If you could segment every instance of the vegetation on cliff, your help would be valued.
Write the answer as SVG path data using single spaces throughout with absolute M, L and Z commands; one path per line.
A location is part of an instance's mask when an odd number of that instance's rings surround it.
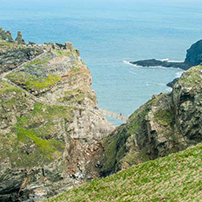
M 131 115 L 127 123 L 117 128 L 117 130 L 104 140 L 103 144 L 105 149 L 105 153 L 103 157 L 103 163 L 101 169 L 100 168 L 101 175 L 105 176 L 138 163 L 143 162 L 165 156 L 171 153 L 180 151 L 192 145 L 194 145 L 202 141 L 202 130 L 200 122 L 201 122 L 202 108 L 202 67 L 201 65 L 193 67 L 183 74 L 179 80 L 175 85 L 172 92 L 167 94 L 161 94 L 153 96 L 152 99 L 142 106 Z
M 48 200 L 49 202 L 86 201 L 162 201 L 200 201 L 202 197 L 202 145 L 201 143 L 196 146 L 175 154 L 172 154 L 166 157 L 147 162 L 134 166 L 102 179 L 96 179 L 91 182 L 78 187 L 67 192 L 59 195 Z
M 9 33 L 2 37 L 1 34 L 7 33 L 0 29 L 0 74 L 0 174 L 0 201 L 40 201 L 70 188 L 76 184 L 99 175 L 97 164 L 103 153 L 103 149 L 101 143 L 101 139 L 107 136 L 114 128 L 104 117 L 101 112 L 91 110 L 97 105 L 96 94 L 91 88 L 91 75 L 89 70 L 83 61 L 79 58 L 79 52 L 75 50 L 70 42 L 66 42 L 65 45 L 52 43 L 41 45 L 32 44 L 26 45 L 19 32 L 16 41 L 6 41 L 10 37 Z

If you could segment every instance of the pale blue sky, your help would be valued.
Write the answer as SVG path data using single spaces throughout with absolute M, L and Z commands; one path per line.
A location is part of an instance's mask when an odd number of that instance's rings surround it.
M 202 1 L 200 0 L 166 0 L 168 1 L 162 0 L 71 0 L 73 1 L 67 0 L 0 0 L 1 5 L 3 4 L 1 3 L 8 4 L 12 3 L 15 4 L 24 4 L 22 3 L 28 4 L 37 3 L 41 4 L 45 3 L 58 4 L 72 4 L 80 3 L 84 4 L 91 3 L 95 4 L 100 3 L 100 4 L 107 3 L 135 3 L 139 2 L 152 3 L 163 3 L 168 4 L 170 3 L 175 4 L 181 3 L 192 4 L 197 2 L 198 3 Z

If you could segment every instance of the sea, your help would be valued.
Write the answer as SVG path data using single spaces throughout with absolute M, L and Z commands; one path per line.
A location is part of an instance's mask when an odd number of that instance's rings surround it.
M 140 67 L 132 65 L 128 62 L 144 59 L 164 59 L 178 61 L 183 61 L 186 55 L 186 50 L 194 43 L 202 38 L 202 2 L 195 0 L 172 0 L 168 1 L 154 0 L 146 1 L 124 0 L 93 0 L 76 0 L 72 1 L 66 0 L 0 0 L 0 27 L 11 31 L 15 38 L 18 30 L 22 31 L 24 39 L 28 42 L 30 41 L 42 44 L 45 42 L 53 42 L 64 43 L 67 41 L 71 41 L 76 49 L 80 50 L 81 57 L 85 62 L 91 71 L 93 80 L 92 88 L 96 91 L 98 98 L 98 103 L 99 107 L 117 113 L 121 113 L 128 117 L 131 114 L 154 95 L 163 92 L 169 92 L 172 90 L 165 85 L 183 73 L 181 69 L 157 67 Z M 119 125 L 123 122 L 109 118 L 114 125 Z

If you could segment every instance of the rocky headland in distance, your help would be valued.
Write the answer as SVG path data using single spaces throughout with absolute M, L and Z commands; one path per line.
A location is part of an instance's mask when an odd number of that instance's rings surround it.
M 166 60 L 162 60 L 152 59 L 142 60 L 131 62 L 133 61 L 129 62 L 134 65 L 145 67 L 150 67 L 159 66 L 169 68 L 179 68 L 184 70 L 188 70 L 190 67 L 200 65 L 202 62 L 202 40 L 199 40 L 190 47 L 187 51 L 186 57 L 184 61 L 182 62 L 178 62 Z M 167 84 L 167 86 L 171 87 L 175 84 L 178 79 L 174 79 L 173 81 Z

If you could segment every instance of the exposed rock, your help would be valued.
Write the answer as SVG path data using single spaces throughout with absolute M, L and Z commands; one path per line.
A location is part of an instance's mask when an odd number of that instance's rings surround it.
M 33 42 L 31 42 L 29 41 L 28 45 L 29 45 L 33 46 L 37 44 Z
M 173 87 L 175 84 L 179 79 L 180 78 L 175 78 L 175 79 L 167 84 L 168 87 L 173 88 Z
M 3 71 L 7 71 L 13 68 L 7 68 L 15 61 L 17 61 L 14 66 L 35 57 L 40 51 L 44 53 L 37 59 L 23 66 L 17 71 L 10 72 L 5 78 L 13 82 L 17 87 L 0 80 L 0 182 L 0 201 L 41 201 L 46 199 L 51 196 L 67 190 L 83 182 L 99 176 L 99 172 L 100 160 L 103 154 L 102 139 L 112 132 L 115 128 L 104 117 L 100 111 L 93 108 L 97 105 L 97 100 L 95 92 L 91 88 L 91 74 L 87 67 L 82 61 L 70 42 L 64 46 L 49 44 L 39 46 L 35 45 L 32 47 L 17 45 L 8 41 L 9 45 L 6 50 L 2 51 L 1 60 L 4 64 L 0 67 L 6 66 Z M 29 52 L 31 58 L 27 58 Z M 20 55 L 25 52 L 25 55 Z
M 0 27 L 0 38 L 2 38 L 4 40 L 8 39 L 7 38 L 6 32 Z
M 13 38 L 10 31 L 7 31 L 6 34 L 7 38 L 9 42 L 14 42 Z
M 174 62 L 164 61 L 152 59 L 148 59 L 150 60 L 144 60 L 133 62 L 129 62 L 132 64 L 145 67 L 145 66 L 148 67 L 156 66 L 167 67 L 179 68 L 183 69 L 187 70 L 186 69 L 190 68 L 190 65 L 187 64 L 183 62 Z
M 104 140 L 104 145 L 105 153 L 101 170 L 102 175 L 104 176 L 135 164 L 167 155 L 173 152 L 177 152 L 202 141 L 202 125 L 200 124 L 202 120 L 202 66 L 195 66 L 184 73 L 174 86 L 172 93 L 156 95 L 149 101 L 132 114 L 127 123 L 117 128 L 117 130 Z
M 17 36 L 15 40 L 16 43 L 19 44 L 26 45 L 26 44 L 23 38 L 22 37 L 22 33 L 19 31 L 18 30 Z
M 28 61 L 32 59 L 43 52 L 44 51 L 43 47 L 38 47 L 40 46 L 34 47 L 24 47 L 24 48 L 16 46 L 15 44 L 9 45 L 11 44 L 7 44 L 8 42 L 4 43 L 2 43 L 2 50 L 0 47 L 0 73 L 5 72 L 7 71 L 15 68 L 23 63 Z
M 68 50 L 73 51 L 73 49 L 74 51 L 73 46 L 71 42 L 66 42 L 65 44 L 65 48 Z
M 190 66 L 194 66 L 198 65 L 202 63 L 202 40 L 199 40 L 199 41 L 192 45 L 187 51 L 186 60 L 185 58 L 185 63 L 189 65 Z
M 161 60 L 151 59 L 147 60 L 143 60 L 132 62 L 129 63 L 134 64 L 140 66 L 148 66 L 146 67 L 154 66 L 171 67 L 176 68 L 180 68 L 186 70 L 193 66 L 194 66 L 198 65 L 202 63 L 202 40 L 200 40 L 194 44 L 187 50 L 187 54 L 184 62 L 172 62 Z

